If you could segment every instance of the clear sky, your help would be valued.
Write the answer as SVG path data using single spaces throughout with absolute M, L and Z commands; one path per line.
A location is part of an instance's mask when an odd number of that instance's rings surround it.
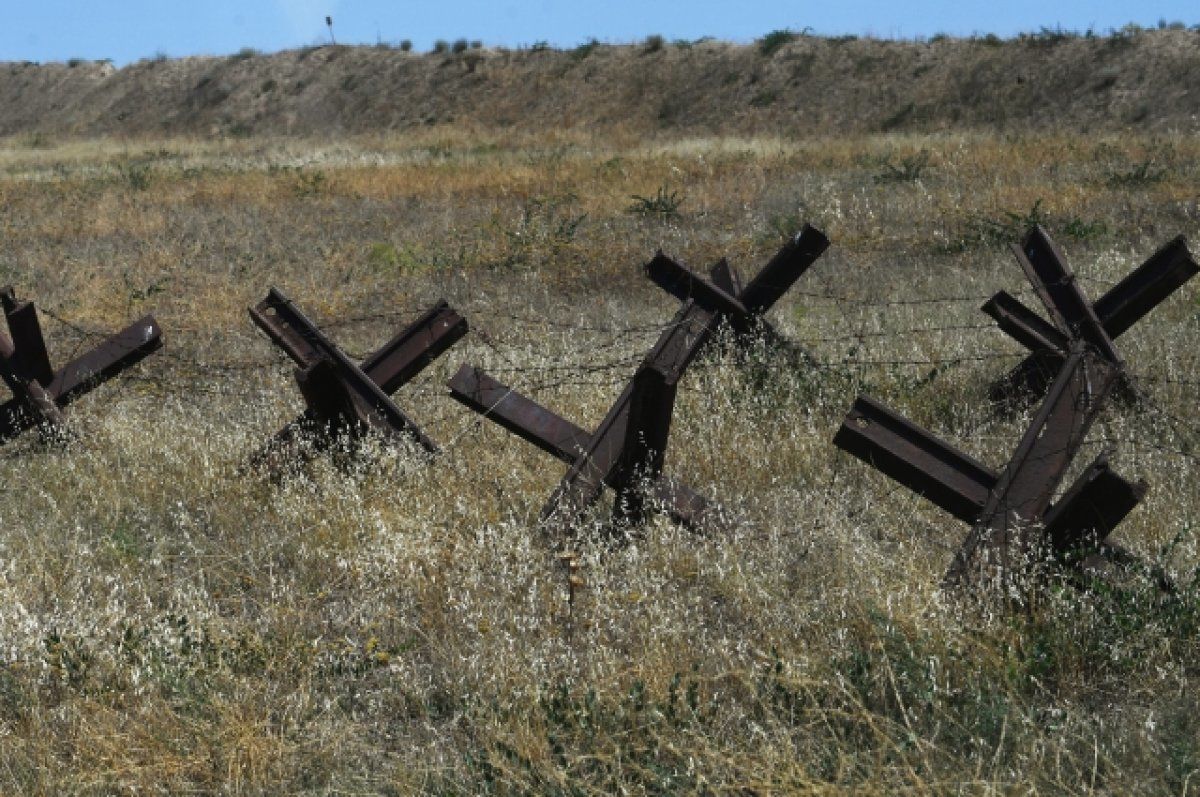
M 669 40 L 707 36 L 745 42 L 781 27 L 824 34 L 853 34 L 892 38 L 914 38 L 942 32 L 957 35 L 992 33 L 1007 36 L 1044 27 L 1100 32 L 1134 22 L 1150 28 L 1162 20 L 1200 25 L 1200 3 L 1195 0 L 1146 0 L 1142 2 L 1050 2 L 1030 0 L 981 2 L 942 0 L 844 0 L 840 2 L 790 2 L 774 0 L 598 0 L 584 3 L 557 0 L 190 0 L 1 0 L 0 60 L 60 61 L 75 57 L 94 59 L 110 58 L 119 65 L 154 55 L 229 54 L 246 47 L 270 51 L 329 41 L 324 16 L 332 15 L 338 43 L 412 42 L 417 50 L 427 50 L 436 39 L 465 39 L 512 47 L 544 40 L 555 46 L 572 46 L 592 38 L 619 44 L 659 33 Z

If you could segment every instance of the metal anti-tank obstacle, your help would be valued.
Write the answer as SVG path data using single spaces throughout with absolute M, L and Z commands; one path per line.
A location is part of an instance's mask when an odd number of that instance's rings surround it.
M 947 586 L 983 581 L 1013 586 L 1038 563 L 1051 559 L 1086 572 L 1102 571 L 1107 560 L 1130 564 L 1134 557 L 1108 538 L 1110 534 L 1146 494 L 1146 483 L 1127 481 L 1110 468 L 1107 452 L 1100 454 L 1057 502 L 1051 500 L 1118 376 L 1119 371 L 1084 343 L 1074 345 L 1008 463 L 997 472 L 866 396 L 858 397 L 834 439 L 835 445 L 861 459 L 973 527 L 944 577 Z
M 1107 452 L 1098 456 L 1056 503 L 1051 499 L 1110 393 L 1129 382 L 1125 366 L 1112 341 L 1197 271 L 1182 239 L 1174 240 L 1095 304 L 1090 304 L 1044 229 L 1035 226 L 1015 251 L 1023 270 L 1053 321 L 1043 320 L 1007 293 L 998 293 L 984 308 L 1010 334 L 1035 352 L 993 388 L 993 397 L 1040 391 L 1046 394 L 1008 464 L 1000 471 L 993 470 L 869 398 L 858 397 L 833 442 L 967 523 L 973 527 L 945 576 L 947 586 L 987 580 L 1011 589 L 1039 563 L 1051 559 L 1087 572 L 1100 571 L 1105 560 L 1131 564 L 1136 558 L 1109 539 L 1110 533 L 1145 496 L 1145 482 L 1131 482 L 1110 470 Z M 1170 588 L 1160 576 L 1160 587 Z
M 779 340 L 780 336 L 763 316 L 788 291 L 829 246 L 827 237 L 814 227 L 806 225 L 803 230 L 788 241 L 749 282 L 744 285 L 736 271 L 724 258 L 711 268 L 709 280 L 659 252 L 645 267 L 646 274 L 657 285 L 680 300 L 690 299 L 711 312 L 717 313 L 729 324 L 738 340 L 745 342 L 760 333 L 770 340 Z
M 572 531 L 588 508 L 602 497 L 606 486 L 615 491 L 613 518 L 620 526 L 644 522 L 652 504 L 661 504 L 675 521 L 689 528 L 701 528 L 711 520 L 715 506 L 691 489 L 663 475 L 664 460 L 677 387 L 684 372 L 720 322 L 720 314 L 691 300 L 686 302 L 642 362 L 637 371 L 595 430 L 590 433 L 487 375 L 480 369 L 464 365 L 449 382 L 452 397 L 571 466 L 542 511 L 543 524 L 553 537 L 561 539 Z
M 1055 243 L 1041 226 L 1035 226 L 1013 252 L 1051 318 L 1048 322 L 1005 291 L 997 292 L 982 308 L 1009 335 L 1032 351 L 1030 355 L 991 387 L 989 398 L 998 402 L 1041 396 L 1067 357 L 1074 341 L 1086 340 L 1098 354 L 1119 367 L 1121 360 L 1114 341 L 1200 271 L 1182 236 L 1173 239 L 1093 303 L 1089 301 Z M 1123 381 L 1121 389 L 1128 392 L 1128 384 Z
M 439 447 L 392 400 L 390 396 L 468 332 L 468 323 L 442 300 L 359 364 L 343 352 L 279 290 L 271 287 L 267 297 L 249 310 L 252 319 L 297 365 L 296 380 L 307 405 L 305 412 L 282 428 L 250 461 L 254 464 L 275 464 L 301 437 L 309 437 L 319 450 L 344 433 L 356 438 L 371 429 L 388 439 L 411 439 L 429 453 L 436 453 Z
M 36 426 L 48 440 L 62 435 L 64 422 L 63 409 L 78 398 L 141 360 L 161 347 L 161 330 L 153 316 L 147 315 L 57 370 L 53 369 L 34 305 L 31 301 L 18 300 L 11 286 L 0 287 L 0 298 L 9 334 L 0 333 L 0 376 L 14 395 L 0 407 L 0 444 Z

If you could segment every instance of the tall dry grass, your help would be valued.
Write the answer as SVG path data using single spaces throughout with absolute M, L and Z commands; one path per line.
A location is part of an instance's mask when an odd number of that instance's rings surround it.
M 938 595 L 937 582 L 966 528 L 829 444 L 854 395 L 867 391 L 995 466 L 1005 462 L 1028 418 L 992 413 L 984 391 L 1021 354 L 977 309 L 995 289 L 1022 290 L 1020 273 L 1001 245 L 1038 219 L 1056 235 L 1093 297 L 1173 235 L 1198 233 L 1197 139 L 946 136 L 823 140 L 701 139 L 654 143 L 432 131 L 417 136 L 346 141 L 81 142 L 32 151 L 13 141 L 0 152 L 0 278 L 39 303 L 56 360 L 92 343 L 93 335 L 152 309 L 164 327 L 165 350 L 71 408 L 74 444 L 47 449 L 30 434 L 0 451 L 0 790 L 9 793 L 701 793 L 1190 794 L 1197 788 L 1197 557 L 1194 404 L 1200 312 L 1190 285 L 1118 342 L 1147 401 L 1110 407 L 1084 452 L 1114 444 L 1121 473 L 1150 480 L 1151 493 L 1118 532 L 1126 545 L 1164 566 L 1185 589 L 1168 601 L 1136 577 L 1121 591 L 1054 590 L 1023 616 L 983 614 Z M 657 519 L 616 550 L 589 533 L 577 540 L 579 588 L 534 531 L 537 514 L 564 468 L 449 400 L 443 381 L 463 361 L 476 364 L 584 426 L 595 425 L 675 307 L 637 273 L 658 247 L 699 267 L 726 254 L 746 274 L 806 220 L 826 230 L 834 245 L 771 315 L 783 333 L 823 365 L 761 347 L 743 361 L 717 347 L 690 369 L 679 397 L 666 467 L 727 508 L 730 530 L 697 537 Z M 364 355 L 440 295 L 469 318 L 475 331 L 396 397 L 446 450 L 435 462 L 373 445 L 348 468 L 327 456 L 283 483 L 238 475 L 245 456 L 302 405 L 286 362 L 250 324 L 243 309 L 278 284 L 354 355 Z M 682 200 L 674 213 L 643 216 L 627 210 L 662 187 Z

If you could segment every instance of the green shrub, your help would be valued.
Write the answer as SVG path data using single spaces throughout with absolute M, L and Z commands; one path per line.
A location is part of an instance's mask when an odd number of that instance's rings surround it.
M 575 47 L 570 54 L 573 61 L 582 61 L 591 55 L 599 45 L 598 39 L 590 38 L 588 41 Z
M 759 51 L 762 56 L 769 57 L 784 46 L 798 38 L 798 34 L 786 29 L 781 29 L 770 32 L 764 36 L 758 41 Z
M 669 191 L 665 184 L 658 188 L 654 196 L 648 197 L 637 195 L 632 195 L 633 203 L 627 207 L 626 212 L 635 215 L 646 217 L 673 218 L 678 215 L 678 209 L 682 201 L 677 191 Z

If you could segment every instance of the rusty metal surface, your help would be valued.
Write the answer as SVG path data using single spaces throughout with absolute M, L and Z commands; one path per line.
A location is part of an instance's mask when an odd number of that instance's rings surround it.
M 1071 339 L 1079 337 L 1089 341 L 1115 363 L 1120 361 L 1113 341 L 1200 271 L 1181 235 L 1170 241 L 1091 305 L 1045 231 L 1038 227 L 1031 231 L 1022 248 L 1013 247 L 1017 258 L 1055 322 L 1050 324 L 1009 294 L 1000 291 L 982 309 L 993 318 L 1004 331 L 1032 350 L 1032 354 L 991 386 L 989 396 L 993 401 L 1006 403 L 1020 397 L 1042 394 L 1065 357 Z M 1133 392 L 1127 384 L 1119 388 L 1124 398 L 1132 398 Z
M 996 570 L 1006 580 L 1020 557 L 1029 556 L 1037 540 L 1030 531 L 1048 509 L 1053 493 L 1117 377 L 1118 370 L 1103 357 L 1096 354 L 1082 342 L 1077 342 L 992 492 L 979 518 L 948 571 L 945 580 L 948 585 L 961 583 L 978 569 Z
M 996 472 L 875 401 L 860 395 L 835 436 L 834 443 L 973 527 L 945 577 L 946 586 L 961 584 L 977 572 L 1009 579 L 1016 565 L 1031 563 L 1048 553 L 1078 572 L 1095 570 L 1101 559 L 1140 564 L 1138 558 L 1112 541 L 1109 535 L 1146 494 L 1146 482 L 1130 482 L 1111 469 L 1106 453 L 1098 457 L 1057 502 L 1051 503 L 1052 496 L 1108 393 L 1117 385 L 1119 370 L 1084 344 L 1077 342 L 1004 471 Z M 1162 590 L 1174 588 L 1163 573 L 1154 574 Z M 1017 562 L 1015 557 L 1029 555 L 1029 562 Z
M 721 258 L 710 270 L 710 282 L 729 295 L 735 297 L 739 295 L 743 288 L 741 279 L 736 270 L 728 263 L 727 259 Z
M 647 275 L 656 285 L 682 301 L 692 300 L 709 310 L 727 315 L 731 318 L 741 318 L 748 315 L 748 310 L 738 299 L 723 288 L 686 268 L 686 267 L 666 256 L 660 251 L 644 268 Z
M 271 287 L 268 297 L 249 311 L 254 322 L 302 368 L 310 368 L 319 361 L 327 361 L 332 371 L 345 387 L 358 415 L 374 428 L 385 432 L 396 431 L 409 435 L 428 452 L 433 453 L 439 449 L 410 418 L 402 412 L 378 384 L 369 377 L 280 291 Z
M 614 516 L 624 523 L 639 524 L 645 521 L 647 513 L 646 499 L 649 497 L 644 489 L 643 480 L 651 484 L 661 478 L 677 389 L 677 380 L 671 381 L 661 369 L 652 366 L 640 369 L 635 375 L 632 385 L 624 444 L 610 484 L 615 487 Z
M 961 520 L 970 524 L 977 520 L 999 476 L 996 472 L 879 403 L 865 396 L 859 396 L 834 438 L 835 445 L 869 464 Z
M 1146 261 L 1098 299 L 1093 306 L 1110 338 L 1117 338 L 1200 271 L 1200 267 L 1191 256 L 1183 236 L 1179 236 L 1162 247 Z
M 147 315 L 107 339 L 94 349 L 69 362 L 58 371 L 48 390 L 59 404 L 65 406 L 93 388 L 140 361 L 162 347 L 161 329 L 153 316 Z
M 873 400 L 859 396 L 834 440 L 837 445 L 966 523 L 978 522 L 989 494 L 999 481 L 1000 473 L 979 462 Z M 1062 497 L 1044 513 L 1042 535 L 1049 548 L 1062 556 L 1087 546 L 1114 545 L 1106 538 L 1146 494 L 1147 486 L 1144 481 L 1130 482 L 1113 471 L 1103 453 Z
M 1022 247 L 1014 247 L 1014 253 L 1055 322 L 1049 325 L 1015 298 L 1003 292 L 997 294 L 983 308 L 1007 333 L 1032 350 L 1032 354 L 991 386 L 989 395 L 994 401 L 1003 402 L 1044 392 L 1049 381 L 1048 372 L 1056 372 L 1071 340 L 1078 338 L 1087 341 L 1114 363 L 1121 363 L 1113 341 L 1200 270 L 1191 255 L 1182 236 L 1169 242 L 1093 304 L 1089 302 L 1044 229 L 1036 226 L 1027 236 Z M 1127 383 L 1118 387 L 1123 397 L 1130 398 L 1135 394 Z
M 1029 232 L 1020 247 L 1014 246 L 1013 252 L 1035 291 L 1045 306 L 1056 328 L 1071 340 L 1080 339 L 1090 344 L 1104 357 L 1114 363 L 1120 363 L 1120 358 L 1111 339 L 1078 284 L 1061 253 L 1044 229 L 1039 224 Z
M 347 387 L 334 364 L 330 360 L 322 358 L 306 368 L 296 370 L 295 379 L 313 417 L 327 422 L 350 421 L 371 425 L 371 407 L 365 407 Z
M 29 378 L 37 381 L 44 386 L 50 384 L 54 377 L 53 371 L 36 311 L 32 303 L 28 301 L 17 302 L 10 292 L 4 303 L 5 317 L 20 369 Z
M 567 464 L 572 464 L 586 448 L 592 435 L 588 432 L 491 377 L 478 368 L 463 365 L 449 382 L 452 397 L 471 409 Z M 663 505 L 672 519 L 688 528 L 710 527 L 718 512 L 709 501 L 681 483 L 664 475 L 653 484 L 652 493 L 656 501 Z M 616 403 L 625 405 L 628 400 L 624 391 Z
M 715 330 L 719 321 L 719 315 L 693 302 L 687 302 L 678 311 L 644 359 L 641 367 L 651 367 L 662 371 L 666 380 L 672 384 L 677 382 Z
M 574 460 L 541 512 L 542 521 L 557 532 L 565 534 L 577 521 L 579 516 L 601 497 L 605 483 L 613 479 L 627 432 L 629 405 L 633 390 L 632 381 L 623 391 L 589 439 L 583 450 Z
M 0 376 L 13 393 L 13 398 L 3 406 L 0 421 L 0 439 L 6 440 L 34 426 L 56 426 L 63 422 L 61 412 L 52 397 L 38 381 L 24 372 L 13 342 L 0 332 Z
M 1061 556 L 1098 548 L 1118 525 L 1143 499 L 1148 489 L 1145 481 L 1129 482 L 1112 471 L 1105 451 L 1098 457 L 1044 516 L 1044 537 L 1051 550 Z
M 655 439 L 659 432 L 649 428 L 629 429 L 630 405 L 638 378 L 636 374 L 594 433 L 584 451 L 573 463 L 543 509 L 542 517 L 548 526 L 561 533 L 566 532 L 584 511 L 599 499 L 607 482 L 624 489 L 631 477 L 625 470 L 626 462 L 623 453 L 630 434 Z M 689 299 L 680 309 L 643 361 L 638 373 L 651 369 L 657 371 L 664 384 L 674 387 L 686 369 L 715 330 L 721 316 Z M 654 412 L 639 414 L 638 423 L 649 424 L 654 422 Z M 654 481 L 661 474 L 652 472 L 646 475 Z
M 440 300 L 421 316 L 372 354 L 362 363 L 361 368 L 384 392 L 391 394 L 411 380 L 468 332 L 468 323 L 444 301 Z
M 63 423 L 62 408 L 96 385 L 136 362 L 161 345 L 160 332 L 152 317 L 148 316 L 55 372 L 52 366 L 36 311 L 32 301 L 18 301 L 10 285 L 0 289 L 0 301 L 12 339 L 0 333 L 0 375 L 15 395 L 0 407 L 0 440 L 6 440 L 34 426 L 42 427 L 44 437 L 51 435 L 50 429 Z M 63 435 L 60 431 L 51 433 L 58 439 Z
M 465 366 L 450 380 L 452 397 L 571 465 L 541 513 L 544 522 L 555 531 L 565 533 L 585 510 L 601 498 L 606 484 L 621 492 L 621 503 L 626 506 L 643 500 L 628 493 L 640 464 L 645 466 L 644 476 L 654 484 L 654 495 L 665 499 L 674 516 L 689 524 L 707 505 L 693 493 L 660 477 L 675 389 L 680 377 L 713 332 L 721 315 L 688 300 L 649 351 L 637 373 L 591 435 L 475 369 Z M 637 392 L 639 408 L 630 429 L 631 407 Z M 626 451 L 631 441 L 637 441 L 635 450 Z
M 413 322 L 364 360 L 359 368 L 389 396 L 413 378 L 468 332 L 468 323 L 444 301 L 440 300 Z M 275 454 L 288 448 L 306 432 L 327 436 L 337 431 L 328 416 L 311 409 L 311 401 L 321 401 L 315 393 L 305 393 L 307 379 L 303 374 L 321 360 L 317 359 L 297 373 L 297 381 L 310 407 L 274 435 L 265 447 L 250 457 L 250 464 L 255 467 L 266 464 L 271 469 L 282 463 L 282 457 Z M 295 329 L 281 327 L 276 329 L 273 317 L 265 311 L 268 307 L 277 306 L 281 295 L 275 292 L 251 311 L 251 315 L 273 340 L 287 340 L 289 356 L 312 357 L 318 348 Z M 347 398 L 346 402 L 328 405 L 328 411 L 371 425 L 370 415 L 360 413 L 361 407 Z M 390 427 L 384 427 L 383 434 L 390 434 Z
M 785 244 L 767 264 L 746 285 L 738 297 L 752 314 L 759 315 L 769 310 L 820 256 L 829 247 L 829 241 L 823 233 L 810 225 L 805 225 L 802 231 Z
M 591 434 L 489 376 L 480 369 L 465 365 L 448 381 L 452 397 L 473 410 L 567 464 L 572 463 L 586 448 Z
M 1033 351 L 1044 351 L 1056 353 L 1060 360 L 1065 357 L 1070 346 L 1070 339 L 1054 326 L 1046 321 L 1010 294 L 1002 290 L 992 297 L 981 309 L 996 321 L 998 326 L 1016 340 Z
M 830 241 L 819 231 L 807 224 L 803 230 L 786 243 L 744 287 L 738 275 L 725 260 L 718 262 L 710 272 L 711 279 L 706 279 L 667 257 L 661 251 L 645 268 L 647 275 L 664 290 L 682 300 L 692 299 L 707 309 L 721 314 L 740 336 L 764 323 L 761 317 L 769 310 L 827 248 Z

